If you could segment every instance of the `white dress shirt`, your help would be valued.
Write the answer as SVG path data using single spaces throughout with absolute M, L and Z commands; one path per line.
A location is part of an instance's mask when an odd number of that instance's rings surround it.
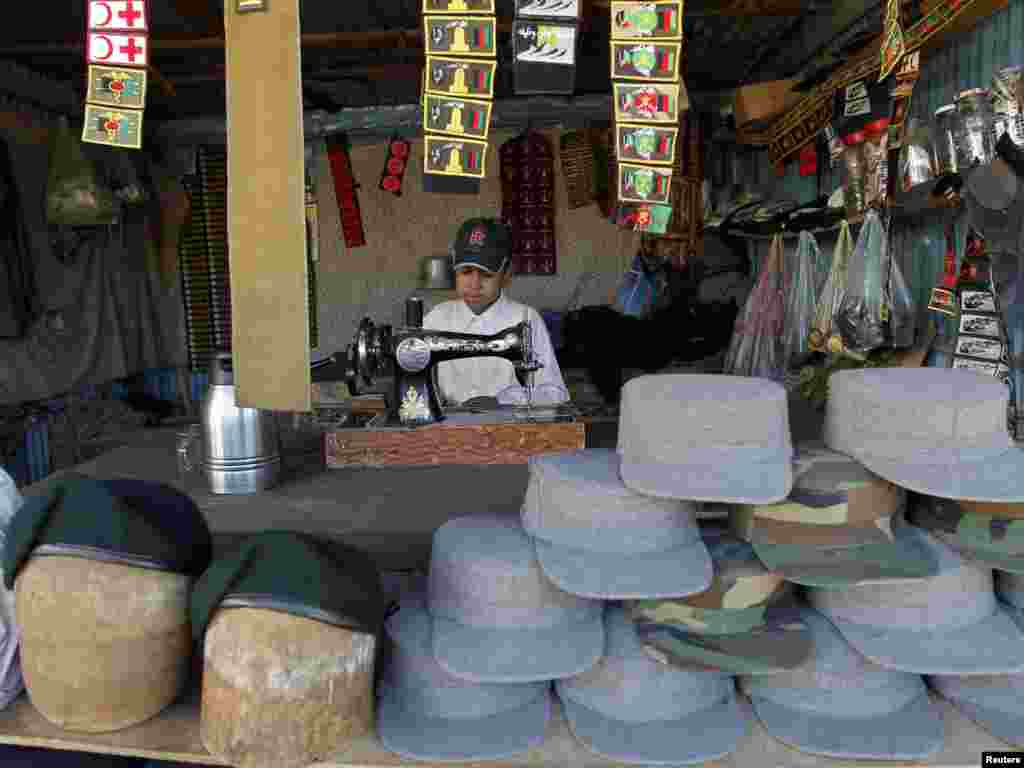
M 430 311 L 423 320 L 423 328 L 433 330 L 488 335 L 494 334 L 525 320 L 530 322 L 534 356 L 544 366 L 532 374 L 532 387 L 559 388 L 564 396 L 561 401 L 568 401 L 569 397 L 545 323 L 539 313 L 533 308 L 509 299 L 503 293 L 488 309 L 477 316 L 462 299 L 443 302 Z M 507 360 L 495 357 L 474 357 L 459 360 L 445 361 L 437 365 L 437 381 L 442 399 L 449 404 L 460 404 L 472 398 L 483 396 L 495 397 L 505 388 L 518 385 L 513 364 Z

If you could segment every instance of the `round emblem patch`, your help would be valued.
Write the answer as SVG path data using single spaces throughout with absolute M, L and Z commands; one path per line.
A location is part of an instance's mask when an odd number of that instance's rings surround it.
M 400 367 L 404 370 L 411 373 L 417 373 L 426 369 L 429 364 L 431 355 L 428 344 L 420 338 L 407 338 L 400 342 L 396 350 L 396 359 Z

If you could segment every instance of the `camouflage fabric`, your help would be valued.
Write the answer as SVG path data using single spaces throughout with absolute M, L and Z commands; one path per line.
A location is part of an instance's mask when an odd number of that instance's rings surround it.
M 794 486 L 786 501 L 767 505 L 736 505 L 730 517 L 734 533 L 756 545 L 791 545 L 812 548 L 888 544 L 892 538 L 888 521 L 904 508 L 905 492 L 875 475 L 854 459 L 827 449 L 819 442 L 805 442 L 797 447 L 794 474 Z
M 908 510 L 908 521 L 918 527 L 928 531 L 966 557 L 988 567 L 1016 573 L 1024 573 L 1024 520 L 996 517 L 967 511 L 955 500 L 920 495 L 916 495 Z
M 646 652 L 655 659 L 674 666 L 690 667 L 694 664 L 732 674 L 772 674 L 796 668 L 810 656 L 813 648 L 809 631 L 792 599 L 787 599 L 759 609 L 763 624 L 729 634 L 701 634 L 686 627 L 671 623 L 637 622 L 637 633 Z
M 704 540 L 712 557 L 715 572 L 711 588 L 699 594 L 679 599 L 630 601 L 626 603 L 626 612 L 636 625 L 639 638 L 647 654 L 664 663 L 680 666 L 698 665 L 733 674 L 767 674 L 791 668 L 803 662 L 811 652 L 809 633 L 795 606 L 792 586 L 784 582 L 780 575 L 766 569 L 749 544 L 721 531 L 704 530 Z

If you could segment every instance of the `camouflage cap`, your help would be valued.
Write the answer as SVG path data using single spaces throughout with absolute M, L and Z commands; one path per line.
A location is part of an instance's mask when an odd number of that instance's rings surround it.
M 905 491 L 873 474 L 853 458 L 830 450 L 818 443 L 805 443 L 798 446 L 794 488 L 786 502 L 773 505 L 736 507 L 729 517 L 733 533 L 750 542 L 756 554 L 768 568 L 778 571 L 789 581 L 810 587 L 839 588 L 860 583 L 924 577 L 934 573 L 934 563 L 926 554 L 894 536 L 893 528 L 902 522 L 906 499 Z
M 1024 505 L 968 502 L 914 494 L 908 507 L 907 518 L 910 523 L 931 533 L 963 556 L 984 566 L 1013 573 L 1024 573 L 1024 521 L 1021 517 Z
M 854 459 L 826 448 L 821 443 L 809 442 L 798 445 L 795 461 L 793 490 L 784 502 L 766 505 L 737 505 L 729 516 L 733 533 L 754 545 L 800 545 L 810 547 L 839 547 L 892 542 L 890 519 L 904 508 L 905 491 L 873 474 Z
M 626 603 L 627 613 L 637 626 L 637 632 L 646 653 L 664 663 L 687 667 L 695 665 L 735 674 L 769 674 L 796 667 L 811 653 L 810 636 L 796 609 L 792 586 L 784 581 L 781 575 L 767 570 L 749 544 L 727 534 L 705 531 L 705 541 L 712 556 L 715 572 L 711 588 L 701 593 L 681 599 L 647 600 Z

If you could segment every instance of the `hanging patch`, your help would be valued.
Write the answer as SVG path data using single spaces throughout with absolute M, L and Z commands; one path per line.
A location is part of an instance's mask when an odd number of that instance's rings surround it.
M 423 100 L 423 121 L 424 129 L 430 132 L 461 136 L 474 139 L 487 139 L 491 116 L 492 102 L 472 100 L 426 93 Z
M 681 109 L 680 94 L 681 84 L 657 83 L 653 84 L 613 83 L 615 102 L 615 121 L 630 122 L 677 123 Z
M 545 18 L 578 19 L 581 11 L 581 5 L 580 0 L 516 0 L 515 13 L 518 18 Z
M 142 145 L 143 112 L 139 110 L 117 109 L 86 104 L 81 140 L 84 142 L 124 148 L 140 149 Z
M 494 0 L 423 0 L 422 11 L 425 14 L 463 13 L 468 14 L 493 14 L 495 10 Z
M 446 16 L 424 16 L 424 31 L 427 55 L 451 55 L 492 58 L 496 56 L 496 22 L 493 17 L 481 18 Z
M 619 206 L 616 221 L 618 226 L 631 229 L 646 234 L 665 234 L 668 230 L 673 212 L 672 206 L 639 204 L 626 204 Z
M 341 140 L 335 138 L 327 140 L 328 156 L 330 163 L 345 243 L 348 248 L 365 247 L 366 242 L 357 193 L 358 186 L 353 176 L 351 165 L 346 146 Z
M 613 42 L 611 53 L 611 78 L 618 79 L 670 82 L 677 82 L 680 74 L 681 44 L 676 42 L 641 43 L 621 42 Z
M 575 62 L 577 29 L 575 24 L 541 24 L 516 22 L 514 30 L 516 62 L 536 62 L 566 66 L 573 66 Z
M 576 51 L 579 34 L 576 21 L 562 23 L 555 21 L 540 23 L 531 20 L 527 21 L 516 19 L 513 30 L 514 52 L 514 90 L 517 95 L 536 94 L 570 95 L 575 91 L 576 77 Z
M 493 98 L 493 83 L 496 61 L 474 61 L 428 56 L 426 69 L 427 75 L 426 89 L 430 92 L 443 95 Z
M 146 100 L 147 74 L 146 69 L 132 69 L 90 65 L 88 69 L 88 88 L 86 100 L 98 105 L 134 109 L 144 109 Z
M 438 175 L 467 177 L 480 179 L 484 177 L 487 146 L 486 142 L 467 140 L 458 140 L 442 136 L 424 135 L 424 171 Z
M 661 2 L 638 2 L 613 0 L 611 4 L 611 33 L 613 39 L 633 39 L 640 38 L 663 39 L 681 39 L 683 35 L 683 4 L 681 0 Z
M 381 190 L 390 192 L 396 196 L 402 196 L 402 185 L 411 150 L 411 145 L 408 141 L 396 136 L 389 141 L 387 157 L 379 184 Z
M 632 202 L 668 204 L 670 200 L 672 173 L 672 168 L 667 168 L 635 165 L 619 162 L 619 181 L 618 188 L 619 200 L 623 202 Z
M 662 126 L 620 123 L 616 125 L 618 141 L 618 157 L 624 161 L 668 165 L 675 163 L 677 141 L 679 129 L 675 126 Z

